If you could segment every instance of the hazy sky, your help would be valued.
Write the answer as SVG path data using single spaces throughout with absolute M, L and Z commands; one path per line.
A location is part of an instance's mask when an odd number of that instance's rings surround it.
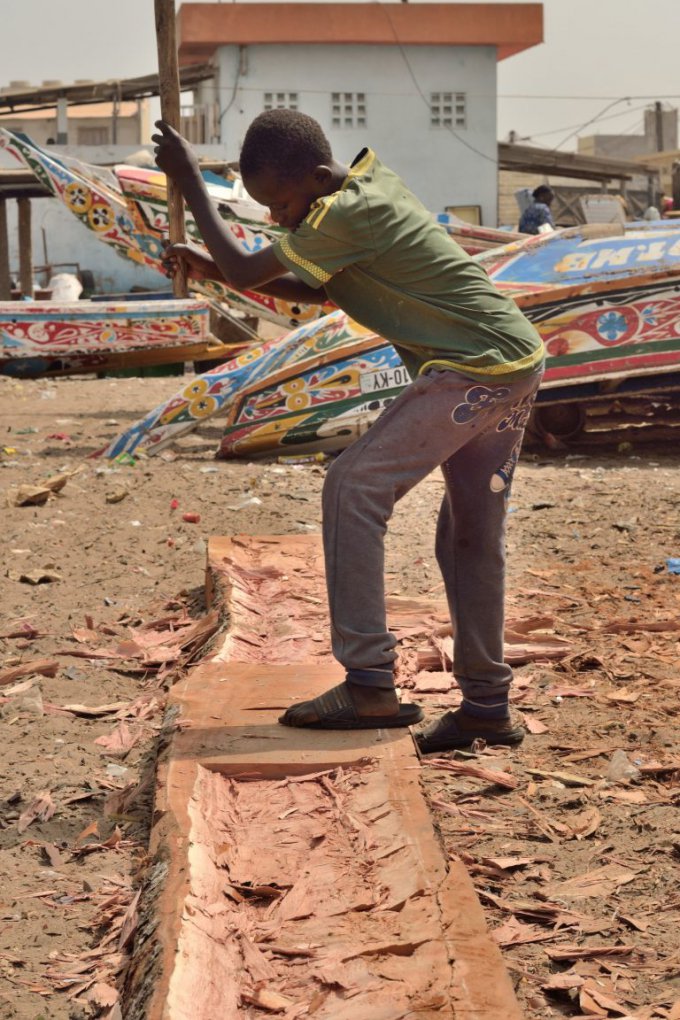
M 680 0 L 648 0 L 638 5 L 621 0 L 544 0 L 545 43 L 499 63 L 498 138 L 505 139 L 510 129 L 544 147 L 575 148 L 575 133 L 592 118 L 600 118 L 580 132 L 640 133 L 643 108 L 658 99 L 666 105 L 680 105 L 678 46 L 680 35 Z M 45 0 L 2 0 L 2 20 L 0 24 L 0 85 L 23 79 L 37 85 L 46 79 L 72 81 L 78 78 L 102 79 L 147 74 L 155 70 L 156 58 L 153 0 L 66 0 L 54 5 Z

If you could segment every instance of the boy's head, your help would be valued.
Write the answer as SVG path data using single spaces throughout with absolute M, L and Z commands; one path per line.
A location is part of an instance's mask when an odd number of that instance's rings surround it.
M 300 112 L 288 109 L 275 109 L 260 114 L 248 128 L 240 154 L 240 169 L 246 189 L 255 200 L 268 207 L 274 220 L 291 229 L 297 227 L 307 214 L 313 201 L 333 189 L 333 170 L 334 162 L 330 145 L 319 124 L 312 118 Z

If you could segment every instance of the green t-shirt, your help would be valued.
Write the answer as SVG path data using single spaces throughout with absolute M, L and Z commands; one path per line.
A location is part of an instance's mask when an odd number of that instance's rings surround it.
M 480 381 L 509 380 L 530 374 L 542 361 L 545 352 L 539 335 L 510 298 L 496 290 L 481 266 L 471 259 L 394 173 L 382 165 L 370 148 L 360 152 L 339 190 L 316 201 L 298 228 L 275 243 L 274 250 L 281 263 L 314 289 L 323 286 L 330 299 L 363 326 L 392 341 L 413 376 L 432 365 L 455 369 Z

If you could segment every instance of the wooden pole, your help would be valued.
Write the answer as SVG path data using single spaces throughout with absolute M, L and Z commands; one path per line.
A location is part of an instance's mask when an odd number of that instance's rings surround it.
M 9 241 L 7 215 L 7 200 L 0 197 L 0 300 L 10 300 L 12 296 L 11 289 L 10 265 L 9 258 Z
M 31 198 L 24 197 L 17 200 L 18 212 L 19 271 L 21 293 L 23 297 L 33 298 L 33 268 L 32 245 L 31 208 Z
M 154 0 L 159 72 L 159 83 L 161 114 L 162 119 L 172 127 L 179 131 L 180 123 L 180 96 L 178 62 L 176 40 L 174 0 Z M 169 238 L 172 243 L 182 243 L 186 240 L 183 197 L 180 190 L 168 176 L 167 183 L 167 198 L 169 225 Z M 173 291 L 176 298 L 185 298 L 188 292 L 186 276 L 183 272 L 178 272 L 173 279 Z

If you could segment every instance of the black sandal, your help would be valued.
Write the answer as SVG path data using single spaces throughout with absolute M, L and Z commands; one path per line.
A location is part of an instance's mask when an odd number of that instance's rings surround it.
M 336 730 L 354 730 L 407 727 L 422 720 L 423 713 L 420 707 L 414 704 L 400 704 L 398 713 L 390 715 L 377 715 L 365 716 L 359 715 L 348 692 L 346 681 L 310 701 L 300 703 L 296 708 L 307 706 L 312 707 L 318 717 L 316 721 L 298 724 L 287 717 L 290 709 L 277 720 L 284 725 L 313 729 Z
M 427 754 L 467 748 L 477 739 L 483 739 L 489 746 L 500 745 L 512 746 L 522 742 L 525 735 L 524 726 L 512 719 L 492 720 L 473 717 L 459 709 L 445 714 L 414 735 L 417 746 L 421 754 Z M 466 725 L 461 725 L 464 718 Z

